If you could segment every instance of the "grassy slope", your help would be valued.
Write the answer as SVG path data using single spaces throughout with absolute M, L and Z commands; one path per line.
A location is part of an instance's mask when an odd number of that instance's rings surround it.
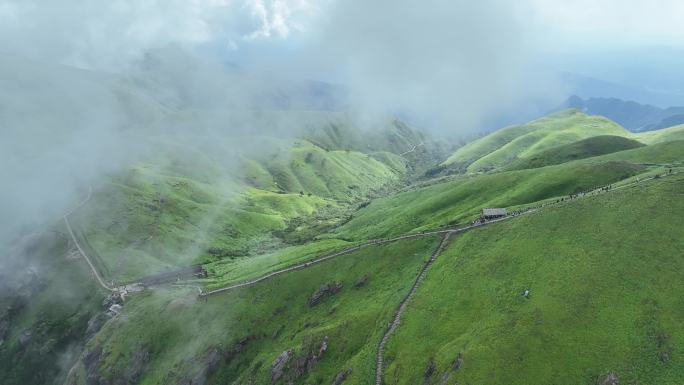
M 684 214 L 684 177 L 675 176 L 625 190 L 573 202 L 526 217 L 471 232 L 457 238 L 436 263 L 410 306 L 398 331 L 388 345 L 387 384 L 421 384 L 429 360 L 435 360 L 436 372 L 429 383 L 438 383 L 443 374 L 450 375 L 449 383 L 526 384 L 594 384 L 598 378 L 613 370 L 623 383 L 679 384 L 684 376 L 684 364 L 680 358 L 684 344 L 682 301 L 680 293 L 684 290 L 684 248 L 681 218 Z M 459 354 L 463 353 L 463 365 L 456 371 L 449 368 Z M 532 291 L 528 301 L 520 295 L 526 287 Z M 661 353 L 667 353 L 670 362 L 662 362 Z
M 224 286 L 229 283 L 257 276 L 265 272 L 290 265 L 297 262 L 352 246 L 354 242 L 349 242 L 341 239 L 358 241 L 395 235 L 417 230 L 437 228 L 451 222 L 455 222 L 471 218 L 482 206 L 518 206 L 596 186 L 611 183 L 644 170 L 643 176 L 662 171 L 661 167 L 647 171 L 623 161 L 635 163 L 659 163 L 666 164 L 684 160 L 684 141 L 662 143 L 542 169 L 519 172 L 490 174 L 464 178 L 374 200 L 369 206 L 357 212 L 352 220 L 332 233 L 318 236 L 323 240 L 299 246 L 293 246 L 254 258 L 232 260 L 226 259 L 207 265 L 212 277 L 207 283 L 211 287 Z
M 663 164 L 684 162 L 684 141 L 672 141 L 542 168 L 486 174 L 468 177 L 460 177 L 453 181 L 434 185 L 374 200 L 369 206 L 357 212 L 353 219 L 334 231 L 337 237 L 353 240 L 382 237 L 417 230 L 434 228 L 469 219 L 477 215 L 481 207 L 505 207 L 516 206 L 577 192 L 592 187 L 609 184 L 643 171 L 637 164 L 659 163 Z
M 684 125 L 680 125 L 672 127 L 653 131 L 651 131 L 638 134 L 638 139 L 644 143 L 651 144 L 669 141 L 684 140 Z
M 206 356 L 213 348 L 228 349 L 245 336 L 251 338 L 244 350 L 231 358 L 225 357 L 219 370 L 211 374 L 213 383 L 267 383 L 272 362 L 284 351 L 293 348 L 297 354 L 309 344 L 319 344 L 326 335 L 329 339 L 328 348 L 312 374 L 306 374 L 294 380 L 297 384 L 330 383 L 338 372 L 347 368 L 353 368 L 352 376 L 344 384 L 366 383 L 373 376 L 375 347 L 386 324 L 391 317 L 396 305 L 407 292 L 420 268 L 437 244 L 437 238 L 427 238 L 372 248 L 264 282 L 254 286 L 208 298 L 208 303 L 197 302 L 194 292 L 162 291 L 133 297 L 125 306 L 123 315 L 107 323 L 103 329 L 89 344 L 90 352 L 100 346 L 104 351 L 99 369 L 105 378 L 123 378 L 127 369 L 136 364 L 135 352 L 142 349 L 149 354 L 149 361 L 138 384 L 160 384 L 181 383 L 184 375 L 198 372 L 207 365 Z M 344 285 L 342 290 L 313 307 L 308 304 L 309 296 L 324 283 L 339 281 Z M 353 287 L 354 281 L 365 275 L 369 276 L 367 284 L 358 289 Z M 83 376 L 83 367 L 78 372 Z
M 210 277 L 201 282 L 209 289 L 213 289 L 260 276 L 266 272 L 273 271 L 301 262 L 352 247 L 353 243 L 337 239 L 326 239 L 301 245 L 287 247 L 252 258 L 224 259 L 204 265 Z
M 457 223 L 475 217 L 482 207 L 509 207 L 585 190 L 591 187 L 612 183 L 640 172 L 641 168 L 630 163 L 617 161 L 604 162 L 577 162 L 537 169 L 497 173 L 463 178 L 450 182 L 431 186 L 375 200 L 367 207 L 359 211 L 353 219 L 335 231 L 337 237 L 356 240 L 382 237 L 444 226 L 451 223 Z
M 482 138 L 470 143 L 454 152 L 443 164 L 448 165 L 466 165 L 468 171 L 480 171 L 500 167 L 519 158 L 528 158 L 551 148 L 575 142 L 589 137 L 601 135 L 610 135 L 627 137 L 631 135 L 628 131 L 608 119 L 598 116 L 588 116 L 576 110 L 565 110 L 523 125 L 504 128 Z
M 588 138 L 572 143 L 555 147 L 534 155 L 514 161 L 510 166 L 504 168 L 508 170 L 515 170 L 542 167 L 602 155 L 645 146 L 641 142 L 620 136 L 603 135 Z
M 150 163 L 138 165 L 125 175 L 114 178 L 107 185 L 98 189 L 89 203 L 75 215 L 78 226 L 91 254 L 99 255 L 100 265 L 105 275 L 119 281 L 125 281 L 160 270 L 229 257 L 259 254 L 281 247 L 285 243 L 306 239 L 343 218 L 344 210 L 398 181 L 406 172 L 403 161 L 393 154 L 385 154 L 382 162 L 369 155 L 353 151 L 324 150 L 304 140 L 289 141 L 269 138 L 271 152 L 252 159 L 241 157 L 241 170 L 222 170 L 222 164 L 210 154 L 198 153 L 167 164 L 150 159 Z M 288 233 L 280 236 L 276 232 Z
M 625 142 L 630 139 L 646 144 L 653 144 L 684 139 L 684 125 L 637 134 L 631 133 L 610 120 L 600 116 L 589 116 L 576 110 L 565 110 L 522 125 L 507 127 L 472 142 L 455 151 L 442 165 L 458 168 L 473 172 L 504 168 L 519 169 L 560 163 L 565 161 L 603 154 L 628 148 L 634 144 Z M 606 136 L 620 137 L 625 139 L 607 140 Z

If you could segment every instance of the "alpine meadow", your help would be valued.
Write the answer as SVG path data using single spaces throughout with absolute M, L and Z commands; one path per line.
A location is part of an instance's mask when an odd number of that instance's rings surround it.
M 411 1 L 307 0 L 83 1 L 0 0 L 0 385 L 617 385 L 684 384 L 684 121 L 684 74 L 684 6 L 673 0 L 653 4 L 645 1 Z

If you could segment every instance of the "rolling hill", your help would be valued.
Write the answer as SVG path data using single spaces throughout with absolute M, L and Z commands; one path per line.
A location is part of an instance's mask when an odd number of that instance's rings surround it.
M 677 126 L 666 128 L 659 130 L 643 133 L 638 136 L 638 139 L 643 142 L 649 144 L 665 142 L 679 140 L 684 140 L 684 125 Z
M 642 186 L 577 201 L 517 220 L 471 232 L 454 240 L 428 275 L 422 288 L 408 309 L 401 326 L 387 347 L 389 366 L 385 377 L 386 383 L 399 384 L 431 383 L 546 384 L 601 384 L 612 373 L 622 383 L 678 384 L 684 376 L 684 365 L 678 360 L 684 335 L 678 326 L 683 322 L 679 296 L 684 268 L 682 234 L 677 218 L 684 214 L 684 178 L 660 180 L 648 187 Z M 530 289 L 529 300 L 521 296 L 524 289 Z
M 384 383 L 528 383 L 594 383 L 612 373 L 624 381 L 656 378 L 663 384 L 677 383 L 684 369 L 676 359 L 681 336 L 676 327 L 681 322 L 674 303 L 681 279 L 676 256 L 680 254 L 678 218 L 684 211 L 680 198 L 684 177 L 678 174 L 631 187 L 563 203 L 523 217 L 456 236 L 431 268 L 403 315 L 402 322 L 386 346 Z M 374 383 L 376 346 L 395 310 L 438 241 L 433 235 L 380 246 L 374 246 L 249 286 L 199 301 L 192 287 L 170 286 L 135 295 L 125 302 L 122 315 L 109 318 L 87 342 L 66 383 L 73 385 L 124 379 L 126 384 L 187 384 L 231 383 L 284 384 L 332 383 L 342 377 L 344 385 Z M 268 258 L 271 264 L 232 267 L 270 271 L 277 262 L 304 260 L 347 246 L 337 238 L 343 234 L 359 239 L 396 234 L 412 228 L 432 228 L 440 224 L 431 215 L 442 205 L 456 216 L 467 217 L 474 209 L 456 204 L 460 199 L 426 207 L 421 198 L 457 190 L 459 184 L 479 186 L 505 185 L 516 179 L 527 197 L 515 202 L 515 193 L 500 198 L 513 204 L 566 194 L 573 188 L 605 183 L 645 169 L 607 159 L 684 159 L 684 141 L 653 145 L 544 168 L 475 176 L 382 198 L 358 212 L 384 212 L 388 220 L 401 217 L 387 208 L 411 205 L 426 211 L 408 225 L 370 220 L 364 225 L 350 221 L 328 239 L 291 248 Z M 217 264 L 209 279 L 193 283 L 215 285 L 221 273 L 240 280 L 234 269 L 221 270 Z M 23 352 L 20 344 L 9 343 L 13 353 Z M 529 300 L 520 295 L 525 287 L 532 291 Z M 577 180 L 563 177 L 575 171 Z M 14 361 L 16 374 L 23 364 Z M 537 189 L 545 192 L 532 197 Z
M 571 143 L 594 136 L 607 135 L 629 137 L 631 133 L 608 119 L 597 116 L 588 116 L 576 110 L 567 110 L 552 114 L 524 125 L 514 126 L 504 128 L 468 144 L 457 150 L 441 164 L 453 168 L 464 169 L 470 172 L 485 171 L 501 167 L 517 159 L 531 157 L 551 148 Z
M 458 156 L 496 167 L 498 172 L 459 174 L 417 182 L 414 178 L 440 154 L 438 144 L 419 145 L 423 135 L 393 121 L 369 147 L 360 128 L 323 124 L 321 132 L 264 136 L 238 135 L 224 142 L 213 139 L 199 147 L 195 139 L 148 137 L 140 140 L 151 150 L 135 164 L 94 187 L 91 199 L 70 217 L 78 239 L 107 281 L 132 282 L 144 275 L 200 263 L 209 276 L 151 286 L 120 301 L 96 283 L 61 221 L 42 235 L 29 240 L 21 253 L 30 256 L 0 279 L 0 382 L 4 384 L 51 383 L 79 385 L 327 384 L 374 384 L 378 366 L 384 384 L 528 383 L 593 384 L 615 375 L 624 383 L 680 383 L 684 373 L 679 346 L 683 344 L 678 295 L 682 288 L 681 244 L 684 144 L 678 127 L 634 136 L 610 121 L 570 110 L 478 140 Z M 527 214 L 453 235 L 442 254 L 436 254 L 440 236 L 427 232 L 470 223 L 483 207 L 505 207 L 510 211 L 537 208 Z M 538 155 L 541 162 L 519 170 L 505 170 L 507 166 Z M 609 185 L 617 188 L 571 200 L 567 196 Z M 242 151 L 235 143 L 259 147 L 263 152 Z M 525 136 L 512 146 L 485 160 L 486 156 Z M 383 354 L 378 354 L 382 336 L 387 336 Z M 207 297 L 207 290 L 232 288 Z M 408 235 L 382 245 L 378 240 Z
M 519 159 L 504 169 L 510 170 L 534 168 L 564 163 L 569 161 L 587 158 L 612 153 L 644 146 L 644 144 L 638 141 L 618 136 L 595 136 L 565 145 L 554 147 L 531 157 Z
M 395 153 L 384 151 L 365 153 L 348 149 L 335 149 L 331 140 L 325 149 L 304 139 L 264 137 L 241 137 L 263 150 L 255 155 L 235 153 L 233 143 L 215 143 L 210 147 L 203 146 L 194 151 L 179 148 L 177 143 L 155 143 L 155 153 L 126 172 L 112 177 L 95 191 L 90 203 L 75 215 L 73 221 L 86 246 L 97 259 L 104 275 L 118 282 L 126 282 L 143 275 L 187 265 L 225 258 L 246 257 L 309 240 L 316 234 L 343 221 L 356 206 L 407 180 L 411 174 L 409 168 L 417 164 Z M 160 159 L 175 159 L 170 164 Z
M 506 127 L 467 144 L 454 152 L 441 165 L 441 169 L 452 170 L 469 173 L 506 169 L 514 169 L 551 164 L 617 151 L 635 146 L 639 143 L 652 144 L 684 139 L 684 126 L 678 126 L 641 133 L 632 133 L 606 118 L 599 116 L 590 116 L 574 109 L 554 113 L 523 125 Z

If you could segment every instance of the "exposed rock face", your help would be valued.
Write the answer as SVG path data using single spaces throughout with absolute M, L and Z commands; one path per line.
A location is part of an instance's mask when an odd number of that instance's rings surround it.
M 24 331 L 23 331 L 19 337 L 18 340 L 19 344 L 23 346 L 27 344 L 31 339 L 33 336 L 33 331 L 29 329 L 28 329 Z
M 368 277 L 369 276 L 365 275 L 361 277 L 354 282 L 354 288 L 358 288 L 357 289 L 362 287 L 365 286 L 368 281 Z
M 7 333 L 9 329 L 10 324 L 9 320 L 5 319 L 0 319 L 0 345 L 2 345 L 4 338 Z
M 242 353 L 250 341 L 257 338 L 254 336 L 247 336 L 237 341 L 229 347 L 223 347 L 219 345 L 210 346 L 202 352 L 190 357 L 186 358 L 182 364 L 178 365 L 165 376 L 162 383 L 172 385 L 206 385 L 210 380 L 211 375 L 223 365 L 227 365 L 236 357 Z
M 283 352 L 276 358 L 272 364 L 271 369 L 271 378 L 272 382 L 276 382 L 278 380 L 283 377 L 285 368 L 287 364 L 291 359 L 294 355 L 292 348 Z
M 342 371 L 337 374 L 332 384 L 333 385 L 341 385 L 347 378 L 352 372 L 352 371 L 351 367 L 347 369 Z
M 618 377 L 616 373 L 610 371 L 607 375 L 598 382 L 598 385 L 620 385 L 620 382 Z
M 309 353 L 299 358 L 298 360 L 302 364 L 298 366 L 307 372 L 311 370 L 315 364 L 319 362 L 328 347 L 328 338 L 326 335 L 323 340 L 320 344 L 317 350 L 310 351 Z
M 112 357 L 107 357 L 107 352 L 103 351 L 103 347 L 98 345 L 86 350 L 81 358 L 85 374 L 85 385 L 133 385 L 138 383 L 144 374 L 150 359 L 149 349 L 145 345 L 140 345 L 125 358 L 124 366 L 117 362 L 113 365 L 105 365 L 104 361 Z M 203 385 L 207 384 L 212 373 L 222 365 L 228 364 L 236 357 L 243 353 L 250 341 L 258 338 L 254 336 L 247 336 L 237 341 L 229 347 L 212 346 L 193 357 L 189 357 L 185 363 L 177 366 L 168 373 L 163 380 L 164 384 L 187 385 Z
M 103 350 L 101 346 L 97 346 L 85 352 L 82 357 L 82 361 L 86 372 L 86 385 L 132 385 L 137 384 L 143 373 L 150 359 L 150 355 L 148 350 L 145 346 L 139 345 L 133 352 L 121 370 L 114 373 L 110 373 L 106 377 L 101 373 L 100 368 Z
M 86 340 L 89 339 L 97 333 L 109 318 L 105 313 L 99 312 L 89 319 L 86 330 L 85 334 L 86 336 Z
M 657 355 L 662 363 L 668 363 L 670 360 L 670 354 L 672 350 L 671 337 L 669 333 L 665 332 L 662 332 L 657 335 L 656 340 L 656 344 L 658 348 L 661 352 Z
M 661 352 L 659 355 L 660 361 L 664 363 L 670 362 L 669 361 L 670 359 L 669 354 L 668 352 Z
M 124 370 L 122 379 L 124 381 L 118 380 L 113 383 L 117 385 L 122 384 L 129 385 L 137 384 L 145 369 L 150 359 L 150 354 L 147 348 L 139 345 L 132 355 L 127 366 Z
M 424 372 L 424 377 L 427 379 L 431 377 L 435 372 L 436 368 L 436 366 L 435 362 L 431 359 L 428 363 Z
M 310 296 L 309 301 L 309 305 L 312 307 L 316 305 L 321 302 L 325 298 L 331 296 L 339 292 L 343 288 L 343 284 L 339 282 L 328 283 L 323 285 Z
M 326 335 L 321 342 L 316 344 L 305 344 L 300 354 L 295 355 L 294 350 L 290 349 L 280 354 L 274 361 L 271 367 L 271 381 L 275 382 L 282 378 L 290 382 L 294 381 L 312 370 L 315 365 L 319 362 L 328 348 L 328 338 Z
M 454 369 L 458 369 L 462 366 L 464 359 L 463 353 L 461 352 L 460 352 L 452 365 Z
M 102 383 L 100 374 L 99 370 L 99 366 L 100 358 L 102 354 L 102 346 L 97 346 L 92 349 L 88 350 L 83 354 L 82 361 L 85 369 L 86 375 L 86 385 L 98 385 Z

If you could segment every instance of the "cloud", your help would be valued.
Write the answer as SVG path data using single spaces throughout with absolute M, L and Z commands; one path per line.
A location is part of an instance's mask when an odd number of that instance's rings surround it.
M 38 0 L 6 0 L 0 6 L 0 50 L 5 51 L 20 52 L 27 56 L 38 57 L 44 60 L 86 68 L 119 71 L 142 56 L 147 50 L 162 47 L 169 44 L 198 45 L 219 41 L 224 43 L 224 47 L 238 45 L 242 42 L 272 37 L 286 37 L 294 30 L 302 30 L 303 21 L 314 8 L 307 0 L 129 0 L 107 2 L 95 2 L 84 0 L 70 0 L 57 2 Z
M 482 121 L 491 113 L 515 107 L 529 98 L 545 91 L 543 81 L 533 67 L 535 49 L 532 45 L 524 17 L 527 12 L 526 6 L 514 1 L 443 1 L 419 2 L 400 0 L 381 0 L 375 1 L 347 0 L 334 3 L 325 12 L 325 19 L 318 25 L 321 32 L 319 47 L 327 66 L 337 69 L 338 76 L 352 88 L 354 101 L 359 109 L 371 113 L 398 113 L 418 117 L 420 121 L 445 131 L 459 132 L 478 129 Z
M 431 129 L 452 134 L 478 130 L 487 118 L 502 111 L 522 109 L 531 100 L 553 94 L 555 84 L 534 64 L 538 49 L 529 17 L 535 12 L 530 3 L 507 0 L 494 1 L 322 0 L 123 0 L 113 2 L 21 0 L 6 0 L 0 4 L 0 51 L 3 55 L 0 76 L 0 119 L 3 129 L 0 176 L 8 187 L 0 197 L 2 214 L 24 226 L 38 217 L 52 217 L 79 195 L 79 188 L 104 172 L 114 170 L 137 154 L 124 133 L 152 125 L 158 130 L 160 122 L 176 130 L 197 129 L 220 133 L 221 128 L 248 127 L 259 130 L 267 125 L 279 127 L 280 122 L 254 120 L 251 110 L 269 103 L 306 108 L 306 103 L 283 101 L 282 90 L 307 90 L 301 80 L 327 80 L 344 84 L 355 113 L 370 126 L 393 115 L 408 117 Z M 164 119 L 167 112 L 193 108 L 183 119 Z M 286 126 L 298 126 L 297 122 L 287 122 Z
M 260 24 L 257 29 L 245 36 L 246 40 L 252 40 L 262 38 L 268 38 L 274 36 L 286 39 L 293 30 L 303 31 L 303 20 L 311 16 L 315 8 L 309 1 L 303 0 L 248 0 L 245 5 L 250 12 L 253 18 L 257 20 Z

